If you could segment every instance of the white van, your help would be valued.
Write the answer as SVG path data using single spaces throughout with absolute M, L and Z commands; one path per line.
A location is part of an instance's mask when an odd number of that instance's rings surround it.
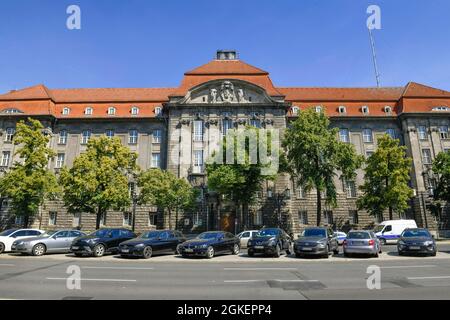
M 415 220 L 410 220 L 403 219 L 399 220 L 392 220 L 384 221 L 377 225 L 373 230 L 378 238 L 379 238 L 381 243 L 384 244 L 391 242 L 397 243 L 396 242 L 402 233 L 406 228 L 417 228 L 417 224 L 416 224 Z

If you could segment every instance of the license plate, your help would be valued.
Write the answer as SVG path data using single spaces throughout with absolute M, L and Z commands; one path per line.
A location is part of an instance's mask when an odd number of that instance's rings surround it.
M 420 250 L 420 247 L 416 246 L 411 246 L 410 249 L 413 250 Z
M 364 245 L 364 242 L 359 241 L 355 241 L 351 243 L 354 245 Z
M 264 249 L 264 246 L 255 246 L 255 249 Z
M 301 250 L 306 251 L 312 251 L 312 248 L 307 247 L 303 247 L 302 249 L 301 247 Z
M 125 253 L 129 253 L 130 250 L 128 249 L 122 249 L 121 252 Z
M 80 248 L 77 246 L 74 246 L 71 248 L 76 250 Z
M 185 249 L 185 252 L 193 252 L 193 249 Z

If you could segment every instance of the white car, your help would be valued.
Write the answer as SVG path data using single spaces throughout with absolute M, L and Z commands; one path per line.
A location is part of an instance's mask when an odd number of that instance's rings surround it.
M 241 248 L 247 248 L 247 244 L 249 239 L 256 235 L 259 231 L 257 230 L 246 230 L 248 231 L 244 231 L 238 234 L 237 236 L 240 240 L 240 244 Z
M 9 252 L 11 251 L 11 247 L 14 241 L 23 238 L 38 236 L 44 233 L 44 231 L 43 230 L 35 229 L 7 229 L 0 233 L 0 254 L 4 252 Z
M 334 231 L 334 236 L 335 234 L 339 245 L 343 245 L 344 240 L 347 238 L 347 234 L 344 232 L 340 231 L 336 231 L 335 233 Z

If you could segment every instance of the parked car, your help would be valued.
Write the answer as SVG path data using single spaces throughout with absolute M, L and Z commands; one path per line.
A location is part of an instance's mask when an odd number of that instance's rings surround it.
M 127 229 L 123 228 L 104 228 L 96 231 L 89 235 L 80 237 L 75 239 L 72 243 L 70 250 L 72 252 L 77 256 L 88 255 L 92 255 L 96 257 L 100 257 L 107 253 L 117 253 L 118 251 L 119 244 L 123 242 L 131 239 L 136 238 L 136 234 Z
M 343 245 L 344 240 L 347 238 L 347 234 L 344 232 L 341 231 L 338 231 L 334 232 L 334 233 L 337 239 L 339 245 Z
M 346 239 L 343 244 L 344 256 L 348 257 L 354 254 L 365 254 L 377 257 L 382 252 L 380 240 L 376 236 L 373 231 L 359 230 L 351 230 L 348 234 Z
M 253 237 L 253 236 L 260 231 L 257 230 L 246 230 L 248 231 L 244 231 L 238 234 L 237 236 L 240 240 L 240 247 L 243 248 L 247 248 L 247 246 L 249 239 Z
M 223 253 L 230 253 L 235 255 L 239 254 L 240 250 L 240 240 L 236 236 L 231 233 L 222 231 L 210 231 L 208 232 L 204 232 L 197 236 L 196 238 L 186 241 L 179 246 L 179 250 L 180 254 L 184 257 L 193 256 L 204 256 L 209 259 L 213 258 L 216 254 Z
M 35 256 L 40 256 L 46 253 L 62 253 L 69 252 L 72 241 L 76 238 L 81 236 L 85 236 L 86 234 L 78 230 L 55 230 L 46 232 L 38 236 L 28 238 L 24 238 L 14 241 L 11 248 L 12 252 L 15 252 L 25 254 L 31 254 Z
M 260 253 L 264 254 L 271 255 L 279 257 L 283 251 L 288 255 L 292 253 L 292 240 L 290 236 L 283 230 L 279 228 L 263 228 L 254 236 L 248 241 L 248 254 L 251 258 L 256 253 Z
M 37 229 L 7 229 L 0 233 L 0 254 L 4 252 L 9 252 L 11 251 L 11 247 L 14 241 L 16 240 L 34 236 L 38 236 L 44 233 L 45 231 Z
M 416 224 L 415 220 L 399 219 L 401 220 L 392 220 L 384 221 L 375 227 L 373 231 L 380 240 L 382 245 L 389 243 L 396 243 L 398 239 L 404 230 L 408 228 L 417 228 L 417 224 Z
M 408 229 L 405 229 L 398 240 L 397 247 L 399 255 L 404 255 L 410 253 L 418 254 L 416 253 L 428 254 L 432 256 L 436 256 L 437 248 L 435 240 L 428 230 L 423 228 L 412 228 Z
M 322 256 L 328 258 L 331 253 L 335 254 L 339 254 L 339 248 L 338 241 L 336 237 L 331 229 L 326 227 L 309 227 L 304 230 L 299 239 L 295 241 L 294 246 L 294 250 L 296 257 L 311 256 Z
M 178 253 L 178 246 L 182 243 L 186 241 L 186 237 L 179 231 L 163 230 L 150 230 L 142 233 L 139 237 L 120 243 L 119 248 L 119 252 L 122 257 L 136 257 L 151 258 L 154 253 L 158 253 L 171 252 Z

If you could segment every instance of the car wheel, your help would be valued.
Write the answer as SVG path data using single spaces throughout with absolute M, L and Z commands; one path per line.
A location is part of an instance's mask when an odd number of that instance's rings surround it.
M 431 252 L 431 256 L 436 256 L 437 254 L 437 252 L 435 250 L 432 254 Z
M 0 254 L 2 254 L 3 253 L 5 249 L 5 245 L 4 244 L 0 242 Z
M 181 253 L 180 246 L 181 248 L 181 244 L 177 245 L 177 246 L 174 252 L 174 253 L 178 255 Z
M 99 244 L 95 246 L 93 250 L 93 253 L 95 257 L 102 257 L 105 253 L 105 246 L 103 244 Z
M 232 254 L 234 255 L 238 255 L 240 251 L 240 248 L 238 244 L 235 244 L 233 247 Z
M 380 242 L 382 245 L 386 245 L 387 241 L 386 243 L 386 239 L 382 238 L 381 237 Z
M 207 249 L 206 253 L 206 257 L 209 259 L 213 258 L 215 253 L 214 250 L 215 249 L 211 246 L 210 245 Z
M 46 252 L 46 248 L 44 244 L 37 244 L 33 247 L 32 252 L 32 254 L 35 256 L 41 256 Z
M 146 246 L 143 250 L 143 257 L 146 259 L 148 259 L 152 257 L 152 247 L 150 246 Z
M 274 257 L 278 257 L 276 258 L 280 257 L 281 253 L 281 250 L 279 245 L 277 245 L 276 248 L 274 255 Z
M 248 250 L 248 255 L 249 257 L 253 257 L 254 256 L 254 252 L 252 250 Z

